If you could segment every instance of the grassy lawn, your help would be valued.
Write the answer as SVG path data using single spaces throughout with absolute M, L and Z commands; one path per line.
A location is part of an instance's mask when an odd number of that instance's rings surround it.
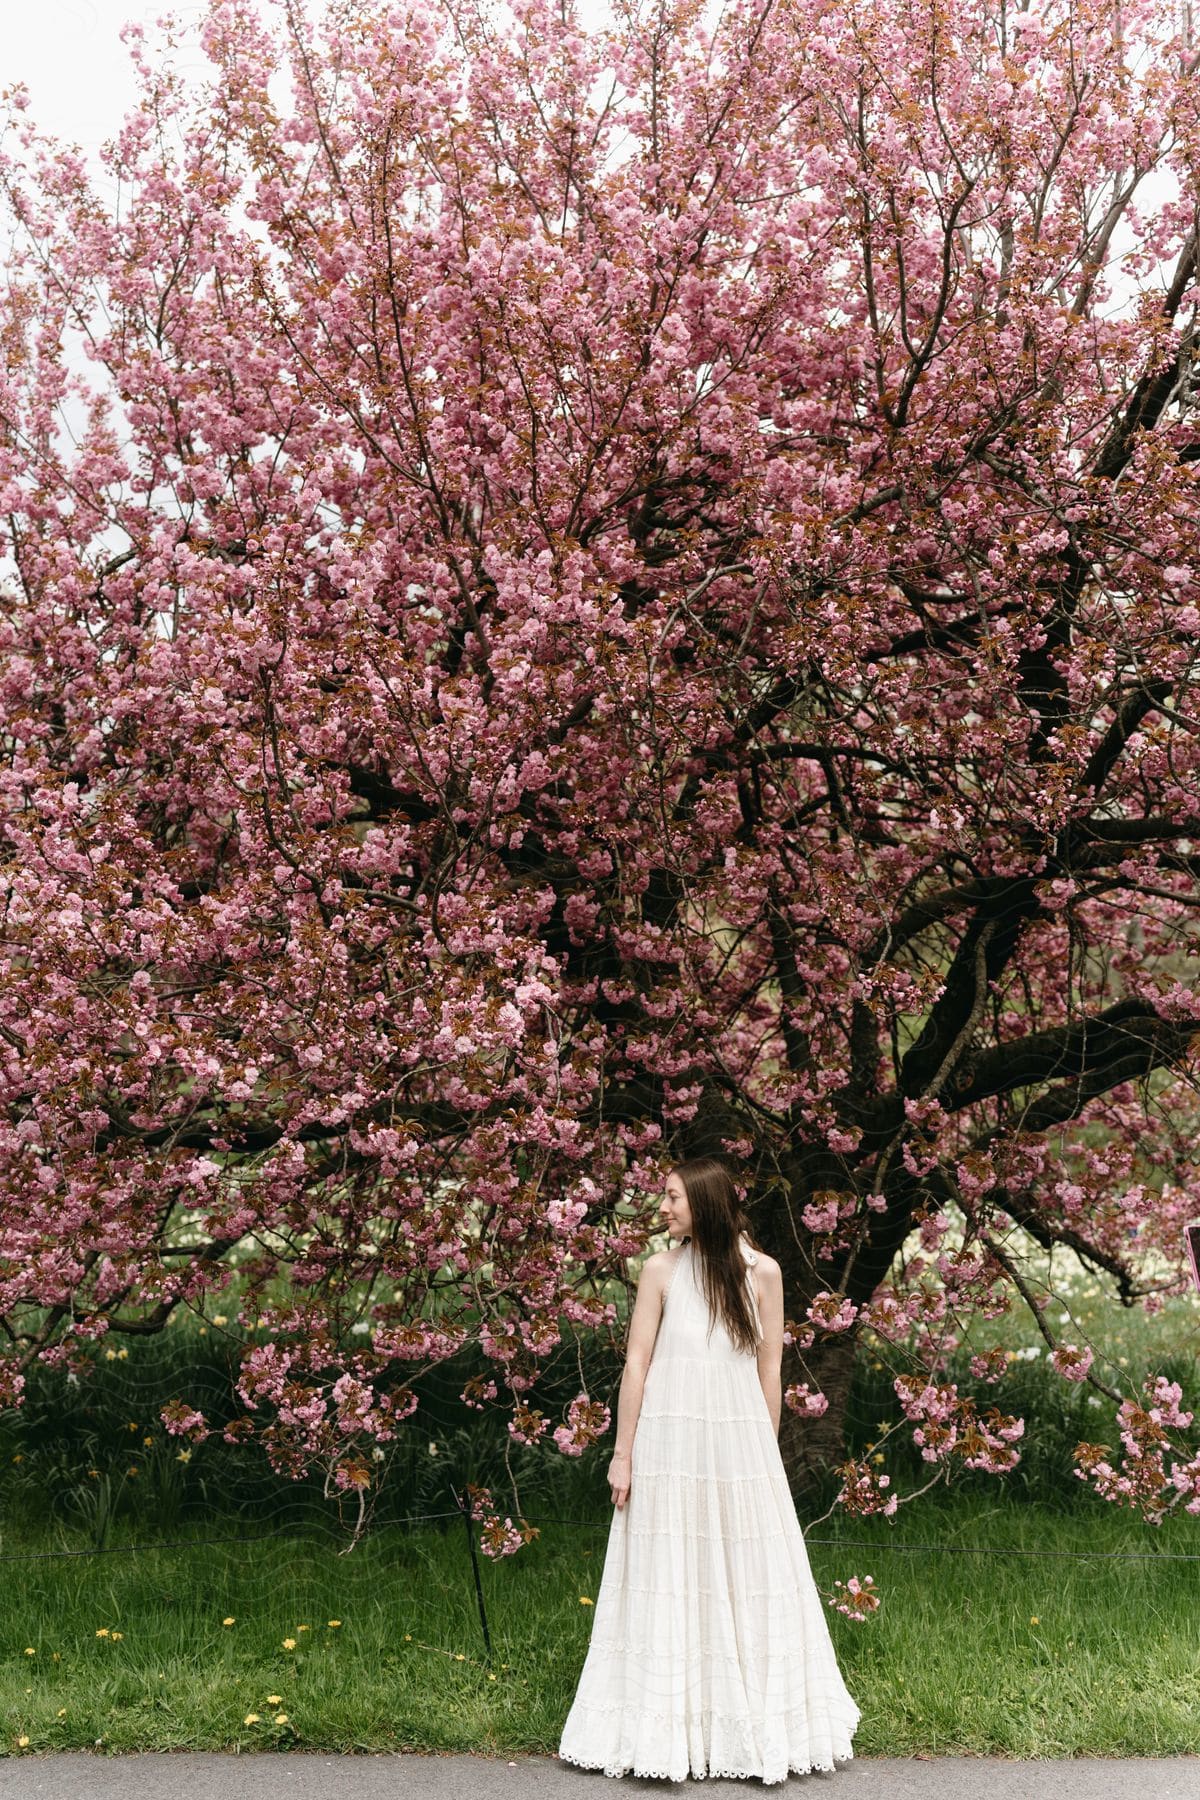
M 511 1560 L 478 1559 L 493 1643 L 485 1657 L 466 1536 L 459 1517 L 439 1526 L 419 1521 L 452 1505 L 450 1483 L 491 1482 L 503 1510 L 511 1510 L 496 1420 L 469 1413 L 457 1401 L 465 1370 L 445 1368 L 429 1379 L 416 1422 L 380 1471 L 373 1525 L 353 1552 L 317 1482 L 292 1483 L 214 1438 L 188 1453 L 162 1430 L 157 1408 L 175 1395 L 220 1411 L 230 1383 L 229 1338 L 189 1323 L 103 1360 L 89 1379 L 69 1385 L 56 1370 L 34 1371 L 26 1407 L 0 1416 L 0 1755 L 59 1749 L 388 1749 L 553 1753 L 583 1662 L 607 1538 L 606 1447 L 572 1460 L 541 1447 L 516 1453 L 523 1513 L 543 1535 Z M 1180 1513 L 1157 1529 L 1096 1499 L 1071 1473 L 1080 1437 L 1116 1443 L 1112 1404 L 1049 1371 L 1038 1334 L 1022 1313 L 974 1321 L 950 1377 L 973 1391 L 965 1357 L 999 1342 L 1011 1353 L 1004 1378 L 978 1397 L 1028 1419 L 1020 1465 L 1007 1479 L 971 1475 L 886 1519 L 834 1517 L 812 1526 L 809 1553 L 819 1587 L 870 1573 L 883 1597 L 881 1611 L 860 1625 L 828 1612 L 845 1678 L 862 1709 L 857 1754 L 1148 1755 L 1200 1752 L 1200 1520 Z M 1172 1299 L 1157 1316 L 1114 1308 L 1091 1280 L 1047 1266 L 1048 1320 L 1063 1338 L 1087 1331 L 1109 1379 L 1162 1371 L 1183 1383 L 1186 1404 L 1197 1408 L 1200 1306 L 1192 1295 Z M 887 1350 L 866 1338 L 848 1414 L 848 1448 L 883 1457 L 901 1495 L 929 1480 L 893 1391 Z M 250 1538 L 275 1528 L 305 1535 L 125 1552 L 164 1539 Z M 564 1356 L 550 1410 L 579 1390 L 575 1354 Z M 609 1395 L 620 1370 L 601 1359 L 588 1366 L 590 1391 Z
M 0 1593 L 2 1744 L 7 1753 L 53 1749 L 404 1749 L 553 1753 L 584 1655 L 603 1556 L 608 1520 L 590 1527 L 545 1524 L 540 1540 L 513 1559 L 480 1565 L 494 1654 L 485 1658 L 464 1532 L 385 1527 L 344 1557 L 338 1540 L 283 1540 L 14 1563 Z M 812 1536 L 850 1538 L 871 1548 L 814 1542 L 809 1549 L 818 1584 L 870 1572 L 885 1594 L 881 1611 L 863 1625 L 828 1615 L 846 1678 L 864 1713 L 855 1748 L 860 1755 L 955 1752 L 1035 1757 L 1188 1753 L 1200 1749 L 1200 1562 L 1152 1560 L 1165 1552 L 1196 1551 L 1194 1522 L 1173 1520 L 1157 1531 L 1109 1508 L 1074 1516 L 1001 1498 L 983 1506 L 975 1497 L 934 1501 L 888 1521 L 826 1521 Z M 1081 1550 L 1138 1552 L 1149 1560 L 996 1555 L 996 1549 Z M 900 1546 L 957 1545 L 937 1555 Z

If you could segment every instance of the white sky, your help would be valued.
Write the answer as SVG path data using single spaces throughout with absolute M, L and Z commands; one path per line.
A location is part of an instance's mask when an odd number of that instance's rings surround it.
M 21 80 L 30 90 L 32 118 L 39 126 L 93 154 L 114 133 L 133 99 L 134 90 L 127 53 L 118 36 L 123 23 L 133 19 L 151 26 L 164 12 L 198 20 L 203 9 L 197 0 L 101 0 L 0 0 L 0 88 Z M 181 53 L 176 60 L 185 68 L 189 59 Z M 204 61 L 196 52 L 197 68 Z
M 135 94 L 128 57 L 118 35 L 124 22 L 135 19 L 151 28 L 164 13 L 198 25 L 206 9 L 204 0 L 0 0 L 0 90 L 19 80 L 30 88 L 31 116 L 38 126 L 63 140 L 79 144 L 93 161 L 93 176 L 102 192 L 108 184 L 94 159 L 101 144 L 115 133 Z M 179 70 L 206 73 L 209 66 L 197 47 L 192 57 L 182 45 L 173 58 Z M 1142 207 L 1146 207 L 1167 190 L 1157 175 L 1142 185 Z M 584 17 L 603 8 L 594 0 L 583 8 Z M 308 0 L 311 12 L 319 11 L 322 0 Z M 1118 234 L 1123 249 L 1127 229 Z M 265 11 L 272 0 L 259 0 Z

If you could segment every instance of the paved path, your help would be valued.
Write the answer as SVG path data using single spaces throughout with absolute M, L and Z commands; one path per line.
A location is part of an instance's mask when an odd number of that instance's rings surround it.
M 211 1800 L 607 1800 L 621 1791 L 734 1797 L 764 1791 L 760 1782 L 723 1780 L 677 1783 L 628 1776 L 620 1782 L 540 1756 L 509 1760 L 460 1755 L 346 1755 L 295 1753 L 137 1753 L 108 1756 L 74 1753 L 11 1757 L 0 1762 L 0 1800 Z M 1013 1761 L 997 1758 L 856 1758 L 833 1772 L 797 1776 L 766 1791 L 786 1796 L 821 1795 L 824 1800 L 961 1800 L 965 1792 L 974 1800 L 1195 1800 L 1200 1793 L 1200 1757 L 1158 1759 Z

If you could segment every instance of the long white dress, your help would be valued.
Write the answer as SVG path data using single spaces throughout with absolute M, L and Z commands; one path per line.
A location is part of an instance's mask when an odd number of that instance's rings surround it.
M 713 1320 L 700 1285 L 698 1261 L 689 1239 L 671 1272 L 632 1447 L 630 1493 L 623 1510 L 614 1508 L 587 1656 L 559 1744 L 559 1759 L 613 1776 L 758 1777 L 767 1785 L 850 1758 L 860 1711 L 842 1680 L 753 1353 L 738 1349 L 720 1318 Z M 762 1330 L 749 1271 L 758 1258 L 742 1237 L 750 1304 L 757 1332 Z

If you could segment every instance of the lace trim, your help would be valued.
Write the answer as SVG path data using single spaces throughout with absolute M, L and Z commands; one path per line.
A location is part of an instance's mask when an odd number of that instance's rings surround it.
M 661 1483 L 664 1488 L 688 1480 L 711 1482 L 727 1487 L 742 1481 L 741 1477 L 718 1477 L 671 1470 L 649 1471 L 632 1468 L 632 1479 L 648 1486 L 652 1483 Z M 791 1538 L 797 1533 L 804 1535 L 798 1518 L 793 1512 L 779 1526 L 768 1529 L 763 1525 L 761 1512 L 751 1512 L 748 1521 L 750 1534 L 756 1538 Z M 729 1531 L 709 1532 L 687 1523 L 679 1525 L 678 1536 L 686 1538 L 696 1537 L 712 1541 L 729 1541 Z M 658 1524 L 656 1530 L 665 1529 Z M 631 1484 L 631 1500 L 634 1489 Z
M 758 1384 L 756 1364 L 751 1353 L 734 1350 L 726 1345 L 723 1353 L 701 1349 L 691 1351 L 681 1346 L 672 1345 L 669 1349 L 663 1352 L 659 1366 L 666 1364 L 694 1363 L 710 1369 L 722 1369 L 734 1372 L 743 1379 Z M 651 1368 L 656 1366 L 652 1360 Z
M 672 1363 L 687 1365 L 684 1372 L 673 1375 L 674 1388 L 666 1375 L 656 1377 L 654 1388 L 650 1388 L 648 1376 L 644 1397 L 645 1411 L 651 1411 L 655 1402 L 660 1409 L 658 1416 L 697 1419 L 706 1424 L 746 1423 L 751 1420 L 767 1422 L 766 1401 L 756 1376 L 750 1375 L 750 1382 L 743 1379 L 733 1391 L 713 1392 L 710 1378 L 712 1363 L 701 1357 L 690 1358 L 672 1353 Z M 703 1397 L 709 1402 L 703 1413 L 685 1410 L 697 1397 L 697 1381 L 709 1383 Z M 739 1407 L 744 1410 L 727 1418 L 719 1413 L 721 1408 Z M 763 1414 L 757 1412 L 756 1397 L 763 1397 Z M 692 1375 L 692 1369 L 705 1371 L 704 1375 Z M 755 1409 L 748 1415 L 744 1409 L 748 1406 Z
M 716 1779 L 760 1779 L 763 1785 L 780 1785 L 793 1773 L 802 1775 L 815 1771 L 834 1773 L 837 1763 L 814 1760 L 789 1764 L 787 1773 L 769 1779 L 756 1771 L 716 1768 L 709 1767 L 704 1771 L 689 1770 L 688 1774 L 693 1780 Z M 605 1776 L 619 1778 L 631 1772 L 634 1776 L 677 1780 L 685 1778 L 671 1770 L 635 1765 L 610 1766 L 602 1761 L 591 1761 L 559 1751 L 558 1760 L 589 1769 L 602 1769 Z M 841 1762 L 853 1760 L 853 1751 L 848 1748 L 844 1755 L 835 1754 Z
M 714 1417 L 711 1413 L 707 1414 L 676 1412 L 660 1412 L 643 1410 L 642 1419 L 668 1428 L 675 1423 L 722 1428 L 726 1426 L 742 1428 L 765 1426 L 769 1429 L 769 1416 Z M 734 1479 L 752 1480 L 777 1479 L 779 1472 L 773 1465 L 764 1468 L 747 1470 L 737 1476 L 713 1477 L 727 1480 Z M 741 1446 L 729 1446 L 734 1453 Z
M 847 1692 L 840 1678 L 810 1676 L 806 1673 L 803 1683 L 807 1699 L 805 1711 L 811 1710 L 814 1698 L 839 1715 L 845 1708 Z M 743 1658 L 736 1653 L 706 1649 L 704 1662 L 721 1661 L 738 1665 L 742 1685 L 751 1699 L 757 1699 L 771 1716 L 775 1717 L 775 1699 L 766 1686 L 752 1682 L 748 1677 Z M 655 1645 L 633 1645 L 624 1640 L 616 1642 L 603 1638 L 594 1641 L 595 1649 L 604 1656 L 623 1654 L 640 1660 L 657 1655 Z M 593 1702 L 586 1698 L 580 1707 L 583 1712 L 618 1712 L 624 1714 L 630 1709 L 628 1703 Z M 692 1683 L 679 1691 L 675 1697 L 683 1704 L 695 1696 L 702 1677 L 698 1672 Z
M 847 1718 L 836 1717 L 829 1722 L 830 1733 L 848 1728 L 853 1732 L 861 1718 L 861 1711 L 838 1676 L 837 1681 L 838 1713 L 847 1712 Z M 794 1721 L 800 1720 L 805 1733 L 811 1735 L 812 1704 L 807 1697 L 804 1703 L 771 1712 L 770 1724 L 775 1725 L 784 1720 L 789 1734 Z M 585 1697 L 578 1702 L 578 1710 L 581 1714 L 614 1712 L 625 1714 L 631 1710 L 628 1700 L 602 1701 Z M 670 1728 L 679 1723 L 677 1711 L 662 1711 L 640 1706 L 636 1709 L 639 1716 Z M 746 1722 L 740 1716 L 733 1718 L 719 1712 L 707 1714 L 709 1719 L 719 1719 L 727 1726 L 743 1730 Z M 806 1681 L 806 1694 L 812 1685 Z
M 618 1593 L 678 1600 L 680 1596 L 679 1586 L 653 1587 L 620 1579 Z M 781 1582 L 777 1579 L 772 1585 L 764 1587 L 742 1587 L 739 1583 L 736 1594 L 737 1602 L 781 1596 Z M 728 1585 L 716 1589 L 695 1587 L 689 1583 L 687 1591 L 689 1597 L 729 1600 L 730 1592 Z
M 602 1629 L 592 1631 L 591 1647 L 598 1651 L 602 1649 L 605 1655 L 619 1654 L 638 1659 L 658 1655 L 660 1647 L 648 1638 L 635 1641 L 625 1638 L 618 1639 L 611 1637 Z M 839 1699 L 845 1688 L 839 1676 L 812 1671 L 805 1674 L 805 1691 L 813 1690 L 819 1685 Z M 745 1672 L 745 1655 L 736 1648 L 724 1650 L 706 1644 L 703 1654 L 706 1662 L 712 1659 L 735 1663 Z M 700 1672 L 694 1672 L 694 1680 L 700 1680 Z
M 668 1383 L 661 1378 L 645 1396 L 647 1402 L 657 1401 L 659 1410 L 656 1416 L 685 1418 L 709 1424 L 743 1424 L 753 1422 L 767 1422 L 766 1400 L 756 1376 L 751 1376 L 753 1387 L 745 1383 L 742 1391 L 713 1392 L 710 1386 L 704 1397 L 708 1403 L 704 1411 L 686 1410 L 688 1403 L 697 1400 L 696 1378 L 691 1375 L 691 1368 L 711 1368 L 706 1359 L 677 1356 L 671 1360 L 687 1367 L 687 1372 L 677 1379 L 681 1392 L 674 1396 Z M 763 1410 L 760 1415 L 756 1403 L 756 1396 L 762 1398 Z M 731 1407 L 742 1411 L 728 1412 Z
M 861 1711 L 838 1676 L 838 1687 L 827 1710 L 825 1733 L 832 1745 L 829 1762 L 818 1756 L 802 1755 L 800 1760 L 789 1761 L 786 1772 L 770 1780 L 784 1781 L 789 1773 L 803 1774 L 815 1769 L 833 1773 L 836 1762 L 854 1760 L 851 1741 L 861 1719 Z M 707 1767 L 703 1770 L 652 1767 L 586 1752 L 576 1754 L 559 1747 L 558 1759 L 586 1768 L 602 1769 L 606 1775 L 619 1776 L 629 1773 L 672 1780 L 716 1778 L 755 1779 L 771 1784 L 760 1768 Z M 781 1723 L 786 1738 L 792 1739 L 794 1722 L 800 1721 L 800 1738 L 811 1738 L 813 1709 L 811 1696 L 816 1684 L 806 1682 L 808 1697 L 802 1706 L 768 1709 L 767 1721 L 777 1742 Z M 611 1730 L 605 1715 L 629 1713 L 629 1701 L 584 1701 L 578 1703 L 578 1717 L 584 1721 L 590 1715 L 600 1715 L 602 1730 Z M 664 1728 L 667 1734 L 680 1723 L 678 1708 L 670 1712 L 639 1706 L 638 1717 Z M 712 1712 L 707 1719 L 719 1719 L 731 1736 L 745 1730 L 746 1720 Z
M 847 1702 L 853 1707 L 854 1703 L 834 1662 L 831 1642 L 827 1636 L 820 1642 L 811 1645 L 812 1656 L 806 1661 L 801 1678 L 806 1698 L 803 1705 L 785 1710 L 783 1716 L 789 1718 L 808 1713 L 813 1693 L 820 1692 L 822 1698 L 835 1703 L 835 1710 L 841 1710 Z M 615 1655 L 624 1655 L 639 1662 L 650 1656 L 656 1659 L 656 1673 L 666 1673 L 660 1659 L 660 1647 L 646 1640 L 634 1641 L 610 1637 L 603 1629 L 602 1619 L 591 1637 L 588 1654 L 606 1659 Z M 710 1658 L 738 1664 L 744 1680 L 766 1697 L 766 1692 L 747 1669 L 745 1656 L 736 1650 L 724 1650 L 706 1646 L 703 1655 L 705 1662 Z M 608 1702 L 594 1699 L 585 1692 L 580 1699 L 584 1711 L 627 1711 L 627 1701 Z M 700 1670 L 684 1668 L 683 1688 L 688 1691 L 700 1677 Z M 685 1652 L 676 1651 L 676 1662 L 684 1660 Z M 670 1719 L 671 1714 L 653 1714 L 660 1719 Z M 775 1702 L 772 1698 L 770 1705 L 774 1716 Z M 791 1642 L 788 1647 L 790 1672 Z
M 761 1542 L 793 1541 L 787 1531 L 767 1534 L 755 1530 L 739 1536 L 729 1533 L 692 1531 L 687 1534 L 689 1542 L 721 1546 L 728 1551 L 736 1551 L 739 1547 L 754 1548 Z M 654 1528 L 637 1529 L 627 1524 L 627 1536 L 641 1540 L 652 1538 L 661 1541 L 662 1531 Z M 794 1572 L 790 1567 L 785 1571 L 789 1583 L 795 1579 Z M 738 1592 L 739 1597 L 747 1591 L 739 1587 Z M 667 1591 L 678 1595 L 677 1587 Z

